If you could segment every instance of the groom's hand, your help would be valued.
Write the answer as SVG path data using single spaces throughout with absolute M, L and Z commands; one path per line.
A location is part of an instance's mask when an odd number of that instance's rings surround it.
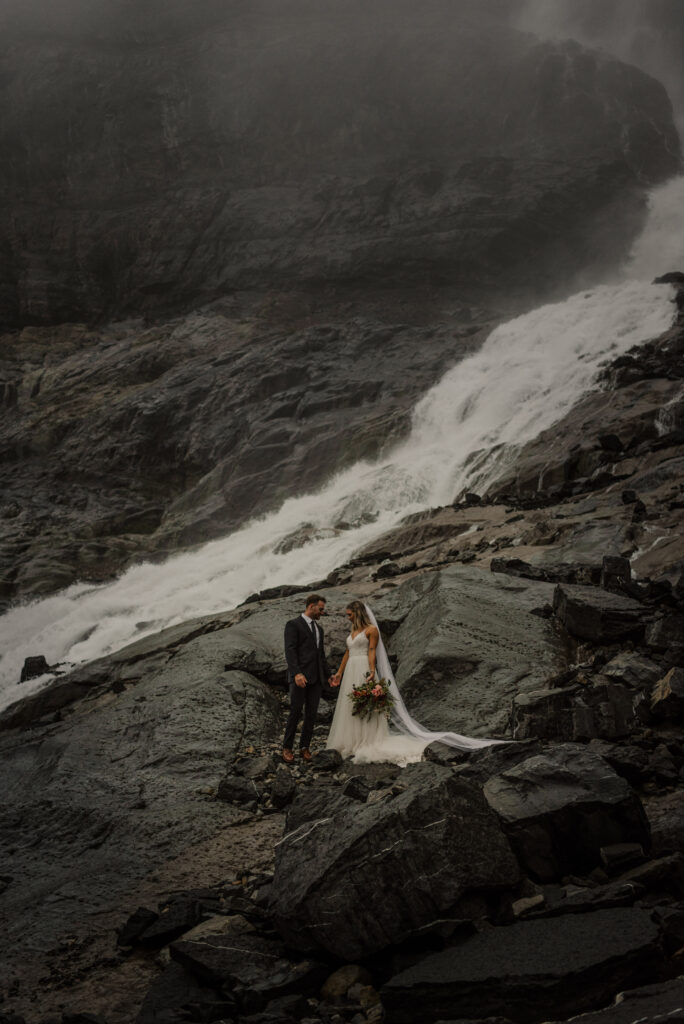
M 304 674 L 300 673 L 294 676 L 294 680 L 296 685 L 301 688 L 305 688 L 307 684 L 306 678 Z

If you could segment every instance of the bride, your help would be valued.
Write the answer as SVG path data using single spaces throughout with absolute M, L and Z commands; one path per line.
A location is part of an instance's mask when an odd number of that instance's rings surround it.
M 472 750 L 507 741 L 487 739 L 476 739 L 449 732 L 432 732 L 423 728 L 411 718 L 400 695 L 375 618 L 369 606 L 359 601 L 352 601 L 345 610 L 351 625 L 351 631 L 346 641 L 347 648 L 338 671 L 331 680 L 332 686 L 339 686 L 339 694 L 326 746 L 339 751 L 343 757 L 353 756 L 355 763 L 387 761 L 402 765 L 421 760 L 425 748 L 432 742 L 441 742 L 461 750 Z M 369 720 L 354 715 L 350 695 L 354 688 L 367 682 L 368 678 L 373 679 L 385 678 L 390 685 L 390 692 L 393 699 L 392 722 L 399 733 L 391 732 L 384 712 L 374 713 Z

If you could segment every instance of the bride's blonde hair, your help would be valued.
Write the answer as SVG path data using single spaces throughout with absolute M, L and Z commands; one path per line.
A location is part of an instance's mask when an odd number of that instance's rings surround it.
M 347 605 L 347 610 L 352 612 L 352 623 L 354 631 L 366 628 L 372 624 L 366 611 L 365 605 L 360 601 L 356 600 Z

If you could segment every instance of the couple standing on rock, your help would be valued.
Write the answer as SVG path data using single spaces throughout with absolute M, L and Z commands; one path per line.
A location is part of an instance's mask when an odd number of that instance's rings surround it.
M 461 750 L 471 750 L 506 741 L 471 738 L 450 732 L 433 732 L 423 728 L 410 717 L 397 687 L 375 617 L 368 604 L 355 600 L 346 606 L 346 615 L 352 627 L 346 641 L 347 648 L 337 672 L 332 673 L 326 657 L 323 630 L 319 620 L 325 611 L 326 599 L 318 594 L 307 596 L 304 612 L 286 623 L 284 636 L 290 698 L 290 709 L 283 744 L 283 761 L 293 763 L 295 735 L 303 712 L 304 720 L 300 740 L 301 757 L 308 762 L 313 758 L 310 748 L 323 682 L 339 690 L 336 707 L 326 745 L 328 749 L 337 749 L 343 757 L 353 756 L 355 764 L 387 761 L 402 765 L 421 760 L 425 747 L 432 742 L 441 742 Z M 387 684 L 392 701 L 391 721 L 398 731 L 391 732 L 386 714 L 381 710 L 364 717 L 354 713 L 351 693 L 367 683 L 381 680 Z

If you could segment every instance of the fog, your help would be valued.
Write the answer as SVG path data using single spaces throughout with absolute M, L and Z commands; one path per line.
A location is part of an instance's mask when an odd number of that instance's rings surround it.
M 681 0 L 522 0 L 511 19 L 517 27 L 546 38 L 572 38 L 587 46 L 604 49 L 625 61 L 639 67 L 660 80 L 666 87 L 674 106 L 681 133 L 684 129 L 684 4 Z
M 357 24 L 360 34 L 370 25 L 381 31 L 383 24 L 407 20 L 419 23 L 442 19 L 445 31 L 457 31 L 464 22 L 487 24 L 505 23 L 545 38 L 572 38 L 587 46 L 604 49 L 660 79 L 667 86 L 680 122 L 684 124 L 684 2 L 680 0 L 424 0 L 419 4 L 414 0 L 4 0 L 0 4 L 0 40 L 10 32 L 80 38 L 103 42 L 124 41 L 143 43 L 169 36 L 192 34 L 196 27 L 214 24 L 239 24 L 242 20 L 287 21 L 294 31 L 299 23 L 322 19 Z

